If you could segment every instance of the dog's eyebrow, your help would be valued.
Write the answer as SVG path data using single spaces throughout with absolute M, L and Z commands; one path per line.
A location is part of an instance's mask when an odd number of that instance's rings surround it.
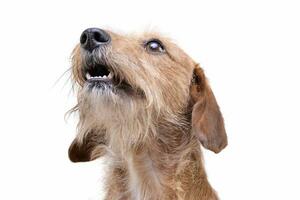
M 163 41 L 160 39 L 156 37 L 151 37 L 149 38 L 144 40 L 144 44 L 146 44 L 151 41 L 155 41 L 160 43 L 164 45 L 165 44 L 164 41 Z

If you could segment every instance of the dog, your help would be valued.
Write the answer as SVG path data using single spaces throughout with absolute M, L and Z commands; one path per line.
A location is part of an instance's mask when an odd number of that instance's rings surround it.
M 227 137 L 224 126 L 223 118 L 216 100 L 204 73 L 203 69 L 175 44 L 171 40 L 156 33 L 149 32 L 138 35 L 124 35 L 97 28 L 89 28 L 82 33 L 79 44 L 74 49 L 72 55 L 72 76 L 77 89 L 78 104 L 71 110 L 79 113 L 79 118 L 76 137 L 69 148 L 69 157 L 71 161 L 78 162 L 91 161 L 104 155 L 109 161 L 109 165 L 105 187 L 106 191 L 106 200 L 214 200 L 218 198 L 216 193 L 208 181 L 202 161 L 201 145 L 207 149 L 217 153 L 227 146 Z

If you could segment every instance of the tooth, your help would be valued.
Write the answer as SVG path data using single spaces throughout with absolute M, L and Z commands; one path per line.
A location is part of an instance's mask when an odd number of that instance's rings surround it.
M 107 76 L 105 75 L 101 78 L 107 78 Z
M 108 78 L 112 79 L 110 78 L 112 78 L 112 73 L 109 73 Z
M 87 80 L 88 79 L 92 78 L 91 77 L 91 76 L 88 72 L 86 75 Z

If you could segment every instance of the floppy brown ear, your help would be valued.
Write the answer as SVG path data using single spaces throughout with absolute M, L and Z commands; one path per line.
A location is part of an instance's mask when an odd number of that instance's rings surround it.
M 227 137 L 225 129 L 224 124 L 223 118 L 216 100 L 212 91 L 205 77 L 203 70 L 197 65 L 194 70 L 193 78 L 190 89 L 193 108 L 192 113 L 192 127 L 193 131 L 198 137 L 202 145 L 206 148 L 216 153 L 220 152 L 223 149 L 227 146 Z
M 95 131 L 90 131 L 80 142 L 78 138 L 75 138 L 69 148 L 68 155 L 69 153 L 69 159 L 73 162 L 84 162 L 93 160 L 105 154 L 105 149 L 104 144 L 105 146 L 105 141 L 104 134 L 99 133 Z

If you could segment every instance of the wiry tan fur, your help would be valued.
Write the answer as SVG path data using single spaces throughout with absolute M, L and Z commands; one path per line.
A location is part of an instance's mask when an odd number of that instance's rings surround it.
M 195 62 L 178 47 L 169 40 L 155 33 L 147 33 L 140 35 L 122 35 L 107 31 L 111 37 L 111 43 L 93 52 L 99 63 L 104 63 L 110 66 L 113 73 L 132 87 L 131 91 L 115 92 L 109 88 L 88 90 L 81 70 L 85 63 L 85 54 L 78 44 L 73 52 L 73 77 L 78 87 L 78 103 L 74 109 L 79 112 L 78 133 L 69 150 L 70 159 L 75 162 L 92 160 L 104 155 L 110 159 L 109 174 L 106 180 L 106 200 L 187 200 L 216 200 L 217 196 L 207 179 L 202 162 L 200 144 L 215 152 L 219 152 L 226 146 L 227 142 L 222 116 L 202 70 Z M 166 49 L 166 53 L 157 55 L 147 52 L 142 44 L 152 38 L 156 38 L 162 41 Z

